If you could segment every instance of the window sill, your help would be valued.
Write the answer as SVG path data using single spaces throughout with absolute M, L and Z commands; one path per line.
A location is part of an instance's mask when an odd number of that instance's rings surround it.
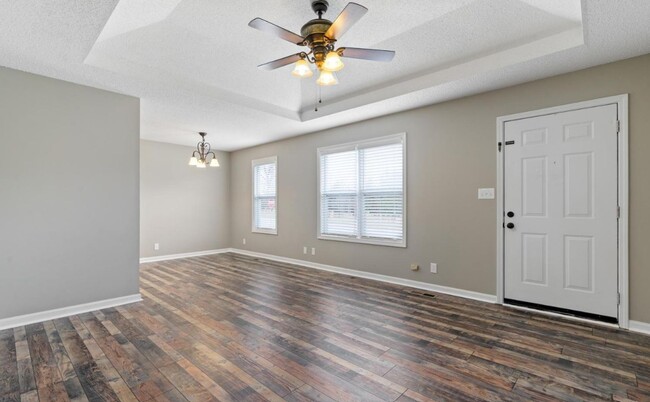
M 406 239 L 397 241 L 391 240 L 369 239 L 363 239 L 346 237 L 340 236 L 322 235 L 318 235 L 318 240 L 325 240 L 345 242 L 363 244 L 370 245 L 406 248 Z
M 261 229 L 256 229 L 254 228 L 250 231 L 253 233 L 263 234 L 272 235 L 276 235 L 278 234 L 277 230 Z

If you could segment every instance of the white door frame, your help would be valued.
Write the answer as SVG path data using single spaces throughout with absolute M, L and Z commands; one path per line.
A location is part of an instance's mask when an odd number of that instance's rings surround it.
M 620 328 L 629 329 L 629 283 L 628 279 L 629 269 L 628 254 L 629 194 L 628 113 L 628 94 L 608 97 L 527 112 L 497 117 L 497 144 L 504 144 L 505 123 L 511 121 L 606 105 L 617 104 L 618 116 L 620 127 L 618 135 L 618 201 L 620 208 L 620 218 L 618 222 L 618 289 L 620 296 L 620 302 L 618 308 L 618 319 Z M 497 303 L 504 304 L 504 272 L 505 268 L 504 257 L 504 204 L 504 153 L 497 149 L 497 242 Z

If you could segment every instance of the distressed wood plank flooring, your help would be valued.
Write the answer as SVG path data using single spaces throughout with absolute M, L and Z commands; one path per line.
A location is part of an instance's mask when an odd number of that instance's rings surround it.
M 143 302 L 0 331 L 0 401 L 323 401 L 406 401 L 613 400 L 650 400 L 650 337 L 588 324 L 558 319 L 445 295 L 427 296 L 418 290 L 232 254 L 210 256 L 140 265 Z

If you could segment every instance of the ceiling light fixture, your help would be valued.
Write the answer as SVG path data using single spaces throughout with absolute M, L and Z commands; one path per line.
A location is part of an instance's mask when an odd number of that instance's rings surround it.
M 317 84 L 321 86 L 337 85 L 338 81 L 333 73 L 343 69 L 342 57 L 376 61 L 390 62 L 396 53 L 388 50 L 336 47 L 336 43 L 368 10 L 359 4 L 350 2 L 333 22 L 322 17 L 327 10 L 329 5 L 327 0 L 312 0 L 312 10 L 317 14 L 318 18 L 313 19 L 304 24 L 299 35 L 260 18 L 256 18 L 249 22 L 250 27 L 272 34 L 297 45 L 309 47 L 308 51 L 305 51 L 257 66 L 264 70 L 273 70 L 296 62 L 292 75 L 302 78 L 312 77 L 313 73 L 308 64 L 314 64 L 320 73 Z
M 215 153 L 211 151 L 211 147 L 209 143 L 205 141 L 205 136 L 208 134 L 204 132 L 198 132 L 202 139 L 197 145 L 197 150 L 193 151 L 192 155 L 189 162 L 189 166 L 195 166 L 198 168 L 204 168 L 208 165 L 212 167 L 218 167 L 220 166 Z

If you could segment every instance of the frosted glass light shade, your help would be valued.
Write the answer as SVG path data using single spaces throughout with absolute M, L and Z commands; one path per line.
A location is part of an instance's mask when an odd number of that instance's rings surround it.
M 313 73 L 309 64 L 306 60 L 302 59 L 298 60 L 295 64 L 294 70 L 292 71 L 292 75 L 301 78 L 306 78 L 310 77 L 314 74 Z
M 213 157 L 210 163 L 210 166 L 213 167 L 219 167 L 220 165 L 217 159 L 218 158 Z
M 195 165 L 199 168 L 206 168 L 206 164 L 205 161 L 198 161 L 197 165 Z
M 195 158 L 194 156 L 190 158 L 189 165 L 192 166 L 197 166 L 198 161 L 196 157 Z
M 340 71 L 344 67 L 344 63 L 343 63 L 339 55 L 336 51 L 332 51 L 327 54 L 323 66 L 324 70 L 325 69 L 332 72 Z
M 316 81 L 318 85 L 323 86 L 329 86 L 338 84 L 338 80 L 333 72 L 326 70 L 322 70 L 324 71 L 321 71 L 320 75 L 317 81 Z

